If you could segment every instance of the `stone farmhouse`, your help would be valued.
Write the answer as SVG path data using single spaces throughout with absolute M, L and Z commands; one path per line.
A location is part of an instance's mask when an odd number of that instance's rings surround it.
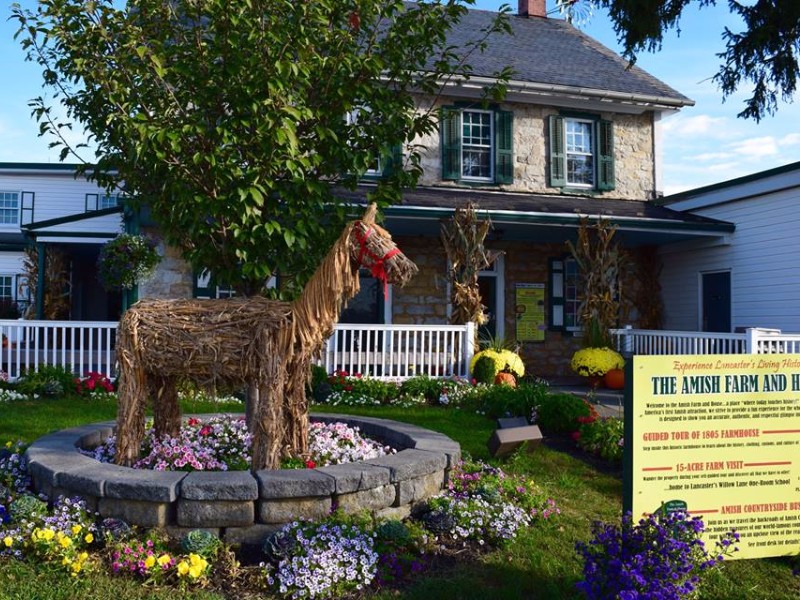
M 575 238 L 581 220 L 603 218 L 617 227 L 617 238 L 633 257 L 621 285 L 629 301 L 622 324 L 641 325 L 637 299 L 657 292 L 651 258 L 668 256 L 667 248 L 724 243 L 736 228 L 732 222 L 710 215 L 701 216 L 661 203 L 661 120 L 694 102 L 625 60 L 563 20 L 547 18 L 544 0 L 520 0 L 517 12 L 510 16 L 512 35 L 490 37 L 485 54 L 474 57 L 472 78 L 451 82 L 437 100 L 441 124 L 437 135 L 415 141 L 426 148 L 423 158 L 424 175 L 417 189 L 405 193 L 402 202 L 385 210 L 385 225 L 404 252 L 421 267 L 419 275 L 405 288 L 384 294 L 379 282 L 362 277 L 362 293 L 349 304 L 342 321 L 358 323 L 434 324 L 448 320 L 447 260 L 439 238 L 440 224 L 457 208 L 472 202 L 494 224 L 486 246 L 504 253 L 479 280 L 489 319 L 482 333 L 519 341 L 530 372 L 545 376 L 569 374 L 569 358 L 580 345 L 578 270 L 564 242 Z M 137 226 L 132 215 L 124 214 L 118 200 L 87 182 L 74 179 L 70 165 L 0 164 L 0 295 L 25 303 L 24 246 L 31 243 L 42 251 L 58 247 L 71 262 L 69 319 L 117 319 L 124 299 L 101 290 L 92 271 L 100 244 L 121 230 Z M 138 297 L 219 297 L 228 293 L 190 272 L 173 248 L 163 248 L 165 257 L 155 278 L 137 290 Z M 487 105 L 481 102 L 481 89 L 493 73 L 506 64 L 514 70 L 503 102 Z M 491 21 L 495 13 L 473 9 L 450 34 L 450 43 L 463 44 Z M 354 204 L 363 204 L 372 184 L 366 180 L 355 192 L 343 192 Z

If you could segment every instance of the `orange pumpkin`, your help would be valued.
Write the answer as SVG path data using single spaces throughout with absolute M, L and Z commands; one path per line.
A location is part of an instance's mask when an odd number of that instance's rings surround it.
M 625 384 L 624 374 L 624 370 L 620 369 L 611 369 L 604 375 L 604 382 L 607 388 L 615 390 L 623 389 Z
M 497 385 L 507 385 L 511 387 L 516 387 L 517 384 L 515 376 L 509 372 L 500 372 L 495 376 L 494 383 Z

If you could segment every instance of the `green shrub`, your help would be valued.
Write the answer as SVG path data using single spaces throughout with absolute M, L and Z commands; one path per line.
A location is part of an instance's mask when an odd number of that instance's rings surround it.
M 547 385 L 541 382 L 532 382 L 530 383 L 522 383 L 515 388 L 503 385 L 486 387 L 480 389 L 476 410 L 492 418 L 518 416 L 530 417 L 534 407 L 538 406 L 547 395 Z
M 571 394 L 546 394 L 536 407 L 536 422 L 545 433 L 554 434 L 567 434 L 577 430 L 579 417 L 588 417 L 592 412 L 590 405 L 583 399 Z
M 54 397 L 76 394 L 76 375 L 69 369 L 56 365 L 42 365 L 36 370 L 25 373 L 17 383 L 17 389 L 20 393 L 31 395 L 36 394 L 41 396 Z
M 400 394 L 414 397 L 423 396 L 429 404 L 437 404 L 442 391 L 442 380 L 432 378 L 428 375 L 419 375 L 408 379 L 403 382 L 400 387 Z
M 496 373 L 495 361 L 492 357 L 484 355 L 480 357 L 476 360 L 472 369 L 472 375 L 476 382 L 489 385 L 493 384 Z
M 578 430 L 577 443 L 579 447 L 604 459 L 613 462 L 621 461 L 623 456 L 623 443 L 624 427 L 621 419 L 611 417 L 596 419 L 585 417 Z

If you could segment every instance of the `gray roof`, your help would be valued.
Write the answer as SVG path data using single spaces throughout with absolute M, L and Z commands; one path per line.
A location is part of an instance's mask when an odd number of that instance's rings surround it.
M 609 49 L 562 19 L 509 15 L 512 34 L 492 34 L 484 54 L 475 53 L 469 61 L 475 76 L 490 77 L 508 65 L 515 71 L 511 78 L 515 81 L 590 89 L 666 99 L 681 105 L 692 105 L 693 101 L 636 66 L 628 68 L 628 62 Z M 461 47 L 478 38 L 481 30 L 489 26 L 498 13 L 482 10 L 470 10 L 448 34 L 448 43 Z

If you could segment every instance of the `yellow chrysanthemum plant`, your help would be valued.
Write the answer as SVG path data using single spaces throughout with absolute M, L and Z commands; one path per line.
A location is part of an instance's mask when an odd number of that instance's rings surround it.
M 582 376 L 597 376 L 601 377 L 606 374 L 609 370 L 616 369 L 622 369 L 625 363 L 624 359 L 619 353 L 608 347 L 596 347 L 594 348 L 584 348 L 576 351 L 572 358 L 570 366 L 574 372 Z
M 524 375 L 525 371 L 525 366 L 520 356 L 516 353 L 510 350 L 505 349 L 499 350 L 490 348 L 479 352 L 474 355 L 470 363 L 470 373 L 478 382 L 493 383 L 498 373 L 502 371 L 510 372 L 518 379 Z M 482 357 L 486 357 L 490 360 L 482 362 L 491 366 L 491 373 L 476 373 L 476 366 Z M 479 371 L 482 370 L 479 366 Z

